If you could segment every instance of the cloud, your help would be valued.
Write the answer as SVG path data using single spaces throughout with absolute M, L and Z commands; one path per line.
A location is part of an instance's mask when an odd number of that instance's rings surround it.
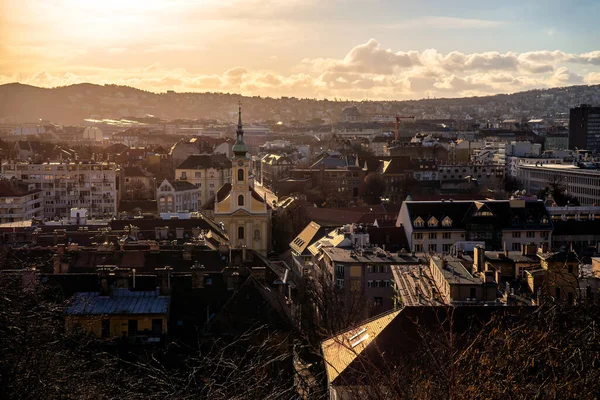
M 571 85 L 582 84 L 584 80 L 583 77 L 577 74 L 570 72 L 568 68 L 562 67 L 556 70 L 549 80 L 550 85 L 555 86 L 564 86 Z
M 425 27 L 431 29 L 431 28 L 450 29 L 470 29 L 495 28 L 504 24 L 504 21 L 465 18 L 461 18 L 442 16 L 426 16 L 424 17 L 418 18 L 386 26 L 387 28 L 394 29 L 416 29 Z
M 588 84 L 600 84 L 600 72 L 593 72 L 588 74 L 584 77 L 584 81 Z
M 513 52 L 493 52 L 464 53 L 456 51 L 445 53 L 432 49 L 420 51 L 395 51 L 385 47 L 373 38 L 349 49 L 342 58 L 304 58 L 287 71 L 250 68 L 243 61 L 219 73 L 205 74 L 182 68 L 169 68 L 168 64 L 154 63 L 138 68 L 103 68 L 84 65 L 45 70 L 23 76 L 23 83 L 49 87 L 81 82 L 122 84 L 160 92 L 172 89 L 178 91 L 213 91 L 241 93 L 245 95 L 309 97 L 313 98 L 334 97 L 352 99 L 399 99 L 422 98 L 427 96 L 446 97 L 508 93 L 524 90 L 587 83 L 600 83 L 600 50 L 579 54 L 545 50 L 519 53 Z M 0 82 L 14 81 L 16 76 L 11 71 L 0 77 Z M 113 50 L 116 58 L 120 51 Z

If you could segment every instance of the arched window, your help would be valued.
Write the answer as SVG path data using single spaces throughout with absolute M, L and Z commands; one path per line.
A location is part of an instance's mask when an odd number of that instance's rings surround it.
M 244 179 L 244 170 L 241 168 L 239 168 L 238 171 L 238 176 L 237 180 L 239 181 L 243 181 Z
M 244 197 L 243 195 L 239 195 L 238 198 L 238 206 L 244 206 Z
M 244 228 L 245 227 L 242 226 L 238 227 L 238 239 L 244 239 Z

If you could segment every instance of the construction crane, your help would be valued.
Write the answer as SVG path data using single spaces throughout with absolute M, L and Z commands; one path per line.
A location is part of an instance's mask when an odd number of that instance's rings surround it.
M 400 120 L 406 119 L 410 119 L 415 120 L 415 116 L 410 116 L 397 114 L 393 114 L 371 113 L 365 114 L 360 114 L 365 116 L 372 117 L 372 122 L 388 122 L 392 119 L 395 123 L 395 141 L 398 142 L 399 138 L 399 130 Z M 379 121 L 375 120 L 375 117 L 379 117 Z

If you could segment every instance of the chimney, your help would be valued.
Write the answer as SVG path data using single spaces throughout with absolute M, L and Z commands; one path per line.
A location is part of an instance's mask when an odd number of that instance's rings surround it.
M 537 251 L 537 248 L 535 244 L 536 243 L 528 243 L 523 246 L 523 255 L 535 255 Z
M 239 272 L 235 271 L 228 277 L 227 282 L 227 289 L 230 290 L 235 290 L 238 288 L 239 282 Z
M 196 262 L 195 265 L 191 267 L 192 283 L 192 288 L 204 288 L 204 279 L 205 269 L 204 265 L 198 265 Z
M 118 288 L 125 289 L 129 289 L 129 282 L 130 268 L 119 268 L 115 270 L 116 286 Z
M 172 267 L 168 266 L 163 267 L 165 268 L 157 268 L 155 269 L 159 283 L 160 295 L 165 296 L 170 295 L 171 291 L 171 281 Z
M 23 270 L 22 279 L 23 290 L 26 292 L 30 293 L 35 291 L 37 284 L 37 271 L 35 267 L 31 267 L 33 268 Z
M 507 248 L 506 241 L 504 241 L 503 246 L 503 252 L 505 257 L 508 257 L 508 252 Z
M 133 226 L 133 224 L 130 228 L 130 232 L 129 235 L 133 238 L 137 240 L 138 238 L 139 233 L 139 229 L 137 226 Z
M 53 273 L 56 274 L 60 274 L 61 272 L 61 261 L 59 256 L 57 255 L 59 254 L 56 254 L 52 256 L 53 262 Z
M 111 274 L 112 268 L 108 267 L 99 267 L 98 270 L 98 274 L 100 282 L 100 295 L 103 296 L 110 296 L 111 292 L 111 289 L 109 283 L 109 277 Z
M 485 266 L 485 250 L 483 247 L 479 246 L 475 246 L 474 251 L 474 270 L 476 271 L 483 272 L 485 269 L 484 264 Z

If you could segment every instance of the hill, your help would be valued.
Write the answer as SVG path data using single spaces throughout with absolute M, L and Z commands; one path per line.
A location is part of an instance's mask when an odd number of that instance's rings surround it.
M 41 119 L 64 125 L 78 125 L 86 118 L 120 118 L 130 116 L 140 117 L 150 115 L 165 119 L 209 119 L 232 120 L 240 95 L 224 93 L 154 93 L 130 87 L 113 85 L 99 85 L 86 83 L 54 88 L 43 88 L 16 83 L 0 85 L 0 121 L 17 123 L 37 121 Z M 243 97 L 244 108 L 249 119 L 254 120 L 308 121 L 314 118 L 330 118 L 336 121 L 343 108 L 351 104 L 358 104 L 360 112 L 407 113 L 418 116 L 446 116 L 450 118 L 461 118 L 468 115 L 474 118 L 488 118 L 562 116 L 572 107 L 581 103 L 600 104 L 600 85 L 583 85 L 481 97 L 411 100 L 407 101 L 368 101 L 358 102 L 302 99 L 291 97 L 275 98 L 253 97 Z

